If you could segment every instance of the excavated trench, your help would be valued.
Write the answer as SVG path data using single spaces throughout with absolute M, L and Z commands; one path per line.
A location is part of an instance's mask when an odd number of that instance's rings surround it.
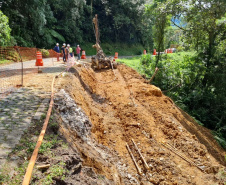
M 71 145 L 79 152 L 83 162 L 82 166 L 87 166 L 92 168 L 95 174 L 102 175 L 104 184 L 184 184 L 224 184 L 223 179 L 215 174 L 224 169 L 225 162 L 224 159 L 225 151 L 218 146 L 214 141 L 209 131 L 200 126 L 188 115 L 177 107 L 172 100 L 164 95 L 158 87 L 145 83 L 145 80 L 135 70 L 120 64 L 114 74 L 111 70 L 102 70 L 95 73 L 90 67 L 77 66 L 72 69 L 67 77 L 59 79 L 62 85 L 60 91 L 56 94 L 55 103 L 55 109 L 59 112 L 60 131 Z M 128 144 L 141 171 L 140 175 L 125 145 Z M 134 140 L 147 163 L 148 169 L 144 163 L 131 140 Z M 116 75 L 116 80 L 112 81 L 115 77 Z

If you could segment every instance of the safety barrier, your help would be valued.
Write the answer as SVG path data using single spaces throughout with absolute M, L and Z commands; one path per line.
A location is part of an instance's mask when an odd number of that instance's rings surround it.
M 115 54 L 114 59 L 118 59 L 118 52 L 115 52 Z
M 86 59 L 86 55 L 84 50 L 83 49 L 81 59 Z

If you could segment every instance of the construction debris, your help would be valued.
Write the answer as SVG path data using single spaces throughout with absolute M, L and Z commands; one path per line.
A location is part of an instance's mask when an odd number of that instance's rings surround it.
M 55 102 L 55 106 L 61 113 L 61 115 L 60 116 L 64 124 L 68 127 L 73 127 L 76 132 L 78 136 L 84 140 L 86 140 L 88 135 L 90 134 L 90 131 L 92 127 L 92 125 L 89 119 L 81 109 L 81 108 L 77 106 L 74 100 L 72 99 L 68 93 L 66 93 L 64 89 L 61 89 L 56 95 Z

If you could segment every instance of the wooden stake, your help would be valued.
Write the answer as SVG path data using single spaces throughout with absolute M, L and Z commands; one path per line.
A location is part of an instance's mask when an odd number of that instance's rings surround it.
M 49 168 L 50 166 L 50 164 L 45 164 L 47 165 L 41 165 L 37 166 L 37 169 Z
M 141 170 L 138 165 L 129 147 L 127 143 L 126 142 L 126 146 L 129 153 L 136 167 L 139 174 L 141 175 Z
M 177 155 L 183 159 L 190 164 L 197 167 L 199 169 L 203 172 L 204 170 L 197 165 L 193 162 L 188 159 L 186 158 L 188 157 L 186 157 L 181 154 L 174 148 L 169 144 L 166 144 L 162 142 L 161 144 L 166 147 L 166 148 L 170 150 Z
M 138 147 L 132 138 L 132 141 L 141 158 L 144 163 L 145 166 L 148 171 L 150 168 L 147 163 L 145 159 L 141 153 Z

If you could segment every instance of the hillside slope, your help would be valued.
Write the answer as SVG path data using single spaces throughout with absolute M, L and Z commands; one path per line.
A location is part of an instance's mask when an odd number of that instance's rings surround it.
M 177 107 L 172 100 L 163 94 L 160 89 L 152 85 L 145 83 L 145 80 L 134 70 L 124 65 L 119 65 L 117 70 L 114 70 L 115 76 L 112 70 L 104 70 L 95 72 L 87 65 L 86 67 L 82 66 L 76 66 L 71 72 L 75 75 L 69 75 L 67 78 L 60 78 L 61 88 L 65 89 L 82 109 L 92 123 L 92 127 L 88 142 L 81 140 L 73 129 L 67 128 L 62 122 L 61 131 L 70 143 L 82 153 L 84 164 L 93 167 L 96 173 L 104 175 L 114 184 L 196 184 L 200 185 L 205 184 L 223 184 L 223 179 L 216 174 L 223 169 L 225 151 L 218 146 L 213 140 L 209 131 L 200 126 L 188 115 Z M 135 141 L 151 169 L 147 170 L 141 160 L 137 151 L 136 151 L 131 139 Z M 129 145 L 142 172 L 140 176 L 126 148 L 126 142 Z M 179 156 L 183 155 L 184 159 Z

